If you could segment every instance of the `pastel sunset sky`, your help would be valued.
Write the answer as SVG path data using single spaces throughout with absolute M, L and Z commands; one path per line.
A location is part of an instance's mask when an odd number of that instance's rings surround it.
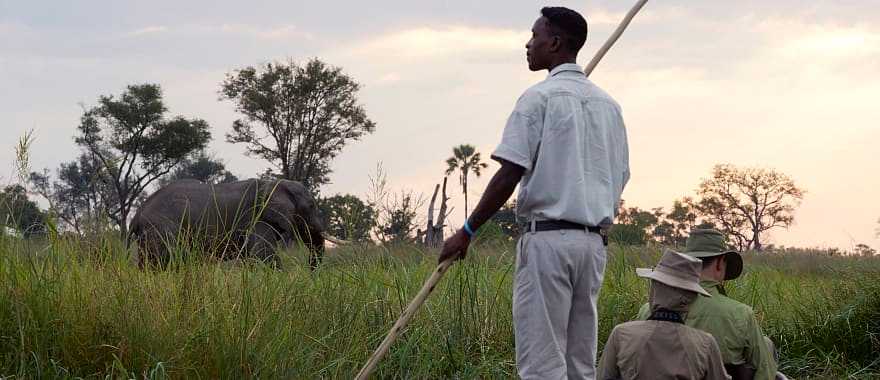
M 210 149 L 239 177 L 252 177 L 268 164 L 243 155 L 244 147 L 224 142 L 236 117 L 232 103 L 218 100 L 219 84 L 231 70 L 288 58 L 302 62 L 314 56 L 341 68 L 364 86 L 358 95 L 378 130 L 350 146 L 333 162 L 332 184 L 322 189 L 322 194 L 349 193 L 364 197 L 375 163 L 382 162 L 395 189 L 410 189 L 428 196 L 442 175 L 453 145 L 472 143 L 487 158 L 498 142 L 506 119 L 521 92 L 547 75 L 527 70 L 524 45 L 541 6 L 562 5 L 583 12 L 591 31 L 578 63 L 586 63 L 635 1 L 562 1 L 552 4 L 530 1 L 259 1 L 0 1 L 0 174 L 4 185 L 12 179 L 13 145 L 28 130 L 35 129 L 32 166 L 53 169 L 79 154 L 72 138 L 84 107 L 93 106 L 100 95 L 120 94 L 128 83 L 160 83 L 171 113 L 208 120 L 214 136 Z M 630 142 L 632 178 L 624 194 L 627 204 L 646 208 L 671 206 L 672 201 L 692 193 L 717 163 L 773 168 L 791 176 L 807 192 L 791 229 L 772 231 L 768 242 L 790 246 L 851 248 L 858 242 L 880 249 L 875 233 L 880 215 L 880 105 L 880 9 L 875 0 L 773 0 L 707 1 L 651 0 L 590 78 L 622 104 Z M 470 198 L 473 205 L 497 166 L 493 161 L 484 177 L 472 181 Z M 456 210 L 451 222 L 462 220 L 463 199 L 453 177 L 451 191 Z

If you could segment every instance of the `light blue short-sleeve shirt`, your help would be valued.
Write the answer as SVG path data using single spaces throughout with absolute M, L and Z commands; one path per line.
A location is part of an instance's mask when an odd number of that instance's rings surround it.
M 508 161 L 524 168 L 525 172 L 520 183 L 517 201 L 517 216 L 523 220 L 562 220 L 592 226 L 610 226 L 613 222 L 623 189 L 630 177 L 627 137 L 620 107 L 609 95 L 586 78 L 581 67 L 575 64 L 563 64 L 553 68 L 545 80 L 529 88 L 519 99 L 505 126 L 501 142 L 492 154 L 492 158 Z

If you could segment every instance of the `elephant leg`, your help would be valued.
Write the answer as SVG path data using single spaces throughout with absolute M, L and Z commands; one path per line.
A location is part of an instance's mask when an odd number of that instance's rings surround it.
M 276 268 L 280 267 L 280 258 L 276 252 L 277 246 L 280 240 L 279 232 L 270 224 L 263 222 L 257 222 L 253 230 L 248 237 L 247 242 L 247 256 L 254 257 L 264 262 L 272 264 Z
M 136 255 L 137 264 L 141 269 L 148 268 L 164 268 L 169 254 L 165 240 L 159 232 L 152 229 L 145 231 L 143 236 L 138 236 L 138 251 Z

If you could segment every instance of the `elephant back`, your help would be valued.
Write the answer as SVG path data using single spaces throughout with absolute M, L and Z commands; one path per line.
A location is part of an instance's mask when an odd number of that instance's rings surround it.
M 216 185 L 207 184 L 196 180 L 179 180 L 162 187 L 149 197 L 139 209 L 133 222 L 144 227 L 148 226 L 163 231 L 177 231 L 180 227 L 199 228 L 206 228 L 210 227 L 228 229 L 237 228 L 253 220 L 255 207 L 257 203 L 258 181 L 252 180 Z

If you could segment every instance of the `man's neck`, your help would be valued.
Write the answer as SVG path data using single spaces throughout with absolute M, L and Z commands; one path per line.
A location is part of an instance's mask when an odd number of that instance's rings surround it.
M 723 281 L 723 276 L 718 276 L 714 273 L 701 272 L 700 279 L 702 281 L 708 281 L 717 282 L 719 283 Z
M 575 64 L 576 62 L 576 58 L 574 57 L 560 57 L 560 58 L 551 63 L 551 64 L 547 70 L 550 72 L 558 66 L 564 64 L 566 64 L 570 63 Z

